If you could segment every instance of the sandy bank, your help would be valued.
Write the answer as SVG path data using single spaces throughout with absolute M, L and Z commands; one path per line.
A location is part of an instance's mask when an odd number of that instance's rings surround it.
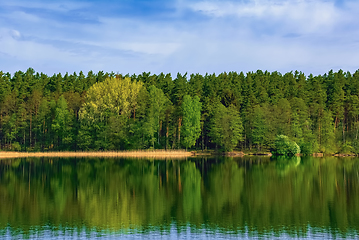
M 122 151 L 118 152 L 114 151 L 102 152 L 0 152 L 0 158 L 13 158 L 36 157 L 123 157 L 144 158 L 184 158 L 192 156 L 193 154 L 192 152 L 182 151 L 178 151 L 180 150 L 174 151 L 157 150 L 155 151 Z

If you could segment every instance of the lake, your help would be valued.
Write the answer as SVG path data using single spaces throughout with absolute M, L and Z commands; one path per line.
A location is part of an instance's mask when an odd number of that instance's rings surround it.
M 288 239 L 359 238 L 359 158 L 320 158 L 306 157 L 285 158 L 248 157 L 244 158 L 196 158 L 184 160 L 157 160 L 106 158 L 38 158 L 6 159 L 0 160 L 0 239 L 84 239 L 88 238 L 105 239 L 119 238 L 124 239 L 228 239 L 267 238 Z

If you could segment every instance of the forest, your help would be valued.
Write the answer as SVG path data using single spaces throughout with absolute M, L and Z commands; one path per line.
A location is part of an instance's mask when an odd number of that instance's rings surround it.
M 307 75 L 299 71 L 285 73 L 262 71 L 243 73 L 232 72 L 216 74 L 178 74 L 175 78 L 169 74 L 158 74 L 144 73 L 137 75 L 97 72 L 56 74 L 49 76 L 29 68 L 26 72 L 18 71 L 13 74 L 0 72 L 0 150 L 5 151 L 94 151 L 144 149 L 179 149 L 228 151 L 237 150 L 256 152 L 265 152 L 273 149 L 275 140 L 278 135 L 283 135 L 300 146 L 301 153 L 306 154 L 320 152 L 325 154 L 344 153 L 359 153 L 358 135 L 359 127 L 359 69 L 354 74 L 340 70 L 336 72 L 332 71 L 319 76 Z

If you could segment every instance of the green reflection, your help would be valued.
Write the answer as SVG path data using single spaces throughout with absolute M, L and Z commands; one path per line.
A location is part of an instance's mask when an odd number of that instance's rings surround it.
M 316 231 L 323 231 L 335 236 L 357 235 L 359 227 L 359 159 L 350 158 L 331 158 L 293 157 L 295 158 L 195 159 L 185 161 L 171 160 L 164 161 L 144 160 L 108 159 L 97 158 L 89 159 L 51 159 L 47 158 L 11 159 L 0 161 L 0 229 L 5 229 L 10 226 L 15 235 L 17 230 L 27 234 L 45 226 L 92 230 L 128 233 L 134 230 L 147 232 L 154 228 L 162 232 L 170 232 L 174 223 L 178 232 L 187 230 L 182 226 L 190 226 L 193 231 L 204 228 L 210 230 L 238 234 L 249 231 L 249 235 L 264 235 L 270 233 L 275 236 L 284 233 L 294 237 L 307 236 L 310 228 Z
M 273 161 L 274 159 L 276 163 L 276 167 L 279 174 L 284 176 L 285 175 L 289 173 L 291 171 L 296 171 L 296 169 L 300 163 L 301 159 L 300 157 L 294 156 L 290 157 L 282 156 L 273 157 Z

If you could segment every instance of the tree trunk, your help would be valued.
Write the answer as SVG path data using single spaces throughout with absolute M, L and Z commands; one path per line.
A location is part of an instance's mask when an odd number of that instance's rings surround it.
M 204 136 L 203 127 L 203 123 L 202 126 L 202 130 L 201 134 L 202 138 L 201 144 L 202 146 L 201 145 L 202 151 L 203 153 L 204 149 Z
M 180 146 L 180 140 L 181 126 L 182 118 L 180 117 L 178 121 L 178 149 Z
M 23 143 L 26 150 L 26 130 L 24 127 L 24 132 L 23 132 L 24 134 L 23 139 Z
M 166 136 L 166 145 L 165 147 L 166 151 L 168 147 L 168 141 L 169 131 L 169 127 L 167 123 Z
M 343 118 L 342 126 L 343 124 L 342 128 L 343 142 L 344 144 L 345 142 L 345 115 Z
M 159 121 L 158 137 L 158 146 L 160 144 L 160 140 L 161 134 L 160 133 L 162 129 L 162 121 Z
M 174 150 L 176 143 L 176 131 L 175 129 L 173 136 L 172 150 L 173 148 Z
M 32 132 L 32 114 L 30 114 L 30 126 L 29 131 L 30 129 L 29 134 L 29 146 L 31 147 Z
M 321 123 L 319 122 L 318 136 L 319 138 L 319 145 L 321 145 Z M 335 131 L 335 128 L 334 129 Z
M 2 130 L 2 116 L 3 118 L 1 111 L 0 113 L 0 128 L 1 132 L 0 133 L 4 132 Z M 0 141 L 0 150 L 2 146 L 2 138 Z
M 337 127 L 338 121 L 338 116 L 336 116 L 335 121 L 334 132 Z
M 45 139 L 45 119 L 43 122 L 43 129 L 42 142 L 41 147 L 43 152 L 44 149 Z

